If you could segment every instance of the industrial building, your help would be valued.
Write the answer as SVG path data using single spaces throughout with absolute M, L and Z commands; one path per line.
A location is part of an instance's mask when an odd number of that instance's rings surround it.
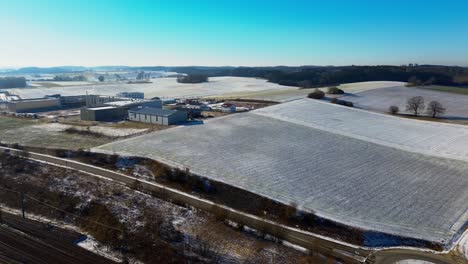
M 114 121 L 124 119 L 127 115 L 127 109 L 119 107 L 109 106 L 102 106 L 104 107 L 83 108 L 81 109 L 80 114 L 81 120 L 90 121 Z
M 123 92 L 119 93 L 115 96 L 122 98 L 139 99 L 144 99 L 144 93 L 140 92 Z
M 122 107 L 126 107 L 128 109 L 140 107 L 163 108 L 163 104 L 161 100 L 127 100 L 123 101 L 116 101 L 104 103 L 103 105 L 108 106 Z
M 134 121 L 154 124 L 165 125 L 171 125 L 186 122 L 187 120 L 187 112 L 183 111 L 169 110 L 156 108 L 152 108 L 146 107 L 148 108 L 144 108 L 136 110 L 132 110 L 128 111 L 128 116 L 129 120 Z
M 56 98 L 37 98 L 35 99 L 28 99 L 15 101 L 11 101 L 7 103 L 7 108 L 9 112 L 17 113 L 21 113 L 36 112 L 53 110 L 61 108 L 60 100 Z
M 121 120 L 127 118 L 129 109 L 138 110 L 144 108 L 162 109 L 162 100 L 128 100 L 126 101 L 117 101 L 107 102 L 102 104 L 97 107 L 95 106 L 86 108 L 82 108 L 80 112 L 82 120 L 91 121 L 114 121 Z

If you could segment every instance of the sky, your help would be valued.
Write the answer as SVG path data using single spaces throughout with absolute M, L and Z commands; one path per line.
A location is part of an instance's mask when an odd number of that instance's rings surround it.
M 286 1 L 264 0 L 48 0 L 0 0 L 0 67 L 80 65 L 85 66 L 119 65 L 140 66 L 173 66 L 196 65 L 217 66 L 330 65 L 396 65 L 412 63 L 468 66 L 468 0 L 290 0 Z

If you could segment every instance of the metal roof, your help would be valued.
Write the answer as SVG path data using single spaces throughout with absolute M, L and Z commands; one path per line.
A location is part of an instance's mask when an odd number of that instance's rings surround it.
M 169 116 L 177 112 L 178 111 L 172 110 L 163 109 L 147 107 L 137 110 L 130 110 L 129 112 L 141 114 L 145 114 L 161 116 Z

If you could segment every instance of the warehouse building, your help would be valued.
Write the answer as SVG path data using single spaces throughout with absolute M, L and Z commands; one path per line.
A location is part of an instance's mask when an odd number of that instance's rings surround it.
M 35 99 L 27 99 L 15 101 L 11 101 L 7 103 L 7 108 L 9 112 L 18 113 L 39 112 L 44 111 L 48 111 L 58 109 L 61 107 L 60 100 L 56 98 L 37 98 Z
M 154 124 L 165 125 L 171 125 L 186 122 L 187 120 L 187 112 L 183 111 L 170 110 L 155 108 L 143 108 L 141 109 L 128 111 L 128 116 L 129 120 L 134 121 Z
M 102 121 L 106 122 L 120 120 L 125 118 L 127 114 L 127 109 L 111 106 L 102 106 L 104 107 L 84 108 L 80 110 L 80 114 L 81 120 L 90 121 Z
M 116 101 L 112 102 L 104 103 L 105 106 L 126 107 L 128 109 L 130 109 L 140 107 L 160 108 L 162 108 L 163 104 L 161 100 L 126 100 L 124 101 Z

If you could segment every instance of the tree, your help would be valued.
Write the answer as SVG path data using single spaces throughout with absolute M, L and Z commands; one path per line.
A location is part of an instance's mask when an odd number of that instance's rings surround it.
M 406 107 L 406 111 L 410 111 L 413 112 L 414 116 L 418 116 L 419 113 L 423 111 L 425 107 L 424 98 L 420 96 L 416 96 L 408 99 Z
M 435 118 L 440 115 L 444 113 L 446 109 L 444 108 L 440 102 L 436 101 L 432 101 L 428 104 L 427 113 L 433 117 L 431 118 Z
M 420 79 L 415 76 L 411 76 L 408 80 L 408 82 L 407 86 L 421 86 L 422 83 Z
M 344 91 L 340 89 L 337 87 L 329 87 L 327 91 L 328 94 L 344 94 Z
M 388 111 L 393 115 L 395 115 L 399 113 L 399 107 L 397 106 L 391 105 L 393 106 L 390 106 Z
M 105 79 L 106 78 L 102 75 L 98 77 L 98 80 L 101 82 L 103 82 Z
M 317 99 L 322 99 L 325 95 L 326 94 L 322 91 L 318 89 L 315 89 L 314 91 L 308 94 L 308 98 Z

